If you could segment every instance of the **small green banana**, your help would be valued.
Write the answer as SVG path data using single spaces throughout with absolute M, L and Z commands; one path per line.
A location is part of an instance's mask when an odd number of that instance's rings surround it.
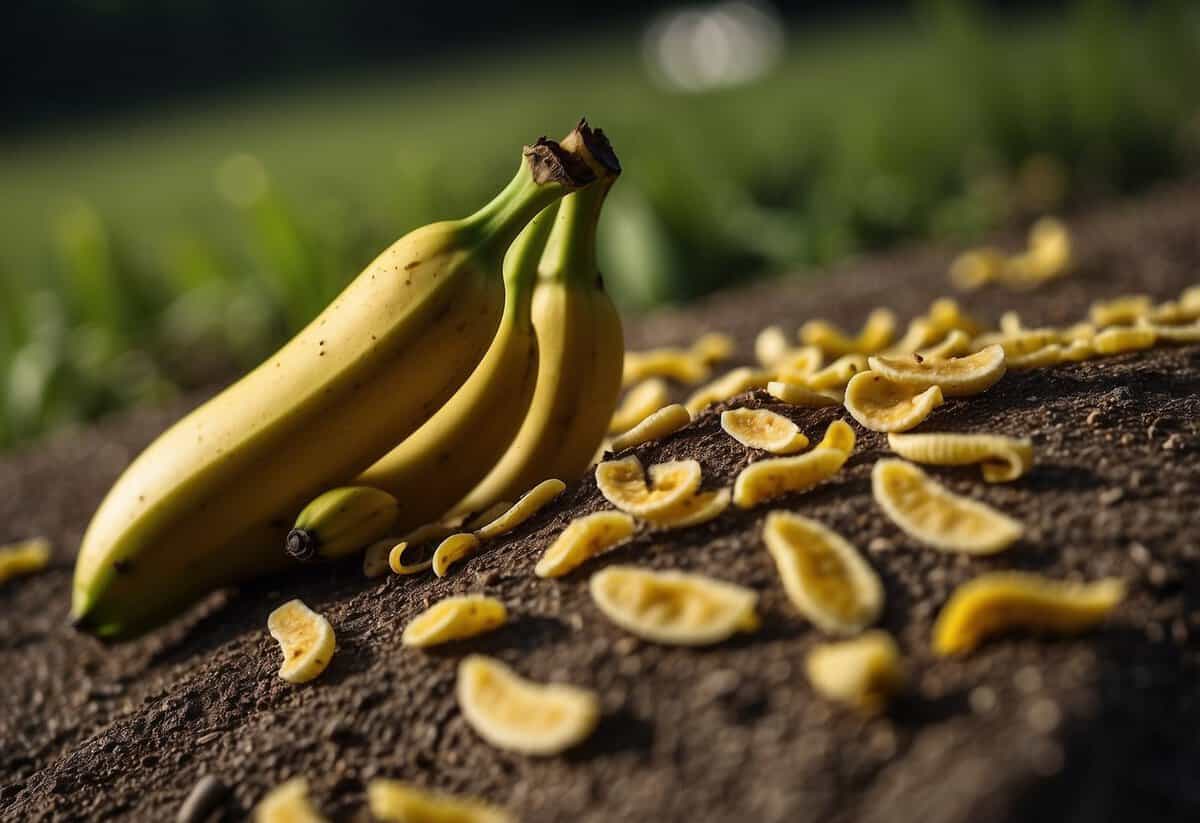
M 302 510 L 286 540 L 286 552 L 298 561 L 307 562 L 318 558 L 335 559 L 355 553 L 371 543 L 386 536 L 395 524 L 399 510 L 397 499 L 386 492 L 367 486 L 347 486 L 333 489 L 318 496 Z

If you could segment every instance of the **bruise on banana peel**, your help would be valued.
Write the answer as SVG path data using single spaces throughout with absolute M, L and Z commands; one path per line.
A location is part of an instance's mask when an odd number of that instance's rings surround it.
M 587 165 L 553 141 L 541 140 L 524 150 L 518 174 L 494 200 L 465 220 L 435 223 L 413 231 L 384 251 L 305 329 L 253 371 L 174 425 L 146 449 L 117 481 L 88 526 L 76 565 L 71 615 L 75 626 L 111 640 L 133 636 L 164 622 L 213 589 L 279 569 L 289 561 L 281 549 L 288 527 L 306 502 L 347 479 L 415 431 L 466 382 L 491 344 L 504 310 L 502 260 L 513 240 L 536 215 L 559 198 L 596 178 Z
M 700 646 L 722 642 L 736 633 L 756 631 L 760 623 L 755 611 L 758 595 L 753 590 L 698 574 L 668 571 L 657 572 L 636 567 L 615 565 L 593 574 L 588 584 L 592 599 L 603 615 L 619 627 L 644 640 L 667 645 Z
M 398 823 L 516 823 L 516 819 L 497 807 L 475 800 L 426 791 L 394 779 L 374 778 L 366 785 L 367 801 L 371 816 L 376 820 Z
M 872 487 L 874 499 L 887 516 L 909 536 L 936 549 L 974 555 L 987 555 L 1003 551 L 1021 537 L 1024 529 L 1019 522 L 981 502 L 952 493 L 911 463 L 897 459 L 880 459 L 872 469 Z
M 878 577 L 858 551 L 842 537 L 814 520 L 787 511 L 773 511 L 766 517 L 763 539 L 776 567 L 788 597 L 797 610 L 821 630 L 829 634 L 844 636 L 856 634 L 875 622 L 882 611 L 884 599 L 883 589 Z
M 1086 583 L 1056 581 L 1036 574 L 1019 572 L 997 572 L 980 575 L 957 588 L 937 618 L 933 632 L 933 650 L 942 657 L 967 653 L 991 636 L 1016 630 L 1059 635 L 1076 634 L 1091 628 L 1106 619 L 1124 598 L 1125 587 L 1121 580 L 1112 578 Z
M 507 622 L 507 610 L 502 602 L 494 598 L 478 595 L 467 595 L 444 598 L 413 618 L 405 628 L 401 640 L 403 645 L 418 648 L 425 648 L 453 641 L 473 637 L 499 628 Z
M 592 691 L 564 684 L 540 684 L 521 677 L 500 661 L 480 655 L 470 655 L 459 664 L 456 691 L 458 704 L 465 720 L 481 738 L 497 748 L 532 756 L 554 756 L 580 743 L 591 735 L 600 717 L 599 701 Z
M 881 630 L 871 630 L 854 639 L 819 644 L 809 651 L 805 659 L 806 674 L 814 689 L 825 698 L 847 705 L 866 714 L 874 714 L 883 710 L 892 696 L 902 688 L 905 680 L 904 668 L 899 649 L 891 635 Z

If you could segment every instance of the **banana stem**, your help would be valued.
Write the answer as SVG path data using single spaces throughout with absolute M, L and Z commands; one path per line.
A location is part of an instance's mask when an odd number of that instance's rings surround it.
M 462 222 L 464 229 L 475 233 L 479 240 L 477 252 L 490 259 L 501 259 L 518 235 L 537 214 L 564 195 L 594 181 L 596 176 L 581 158 L 562 149 L 557 143 L 542 138 L 533 146 L 525 147 L 519 171 L 501 193 L 485 206 Z
M 592 185 L 568 195 L 562 201 L 542 262 L 541 276 L 545 279 L 561 281 L 581 287 L 591 287 L 597 275 L 596 248 L 597 227 L 604 201 L 617 177 L 609 175 Z

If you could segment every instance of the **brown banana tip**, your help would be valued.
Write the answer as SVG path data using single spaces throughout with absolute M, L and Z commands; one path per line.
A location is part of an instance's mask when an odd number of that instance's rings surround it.
M 319 541 L 318 537 L 312 532 L 302 529 L 291 529 L 286 538 L 285 548 L 288 555 L 300 562 L 309 562 L 316 558 Z
M 601 128 L 592 129 L 585 116 L 581 118 L 573 131 L 562 143 L 573 150 L 578 150 L 574 144 L 576 134 L 578 141 L 586 152 L 586 159 L 591 159 L 600 169 L 593 167 L 598 173 L 613 176 L 619 175 L 622 171 L 620 163 L 611 143 Z
M 597 176 L 587 162 L 577 154 L 566 149 L 556 141 L 541 137 L 531 146 L 525 146 L 523 152 L 529 163 L 534 181 L 539 185 L 556 182 L 573 189 L 585 186 L 595 181 Z

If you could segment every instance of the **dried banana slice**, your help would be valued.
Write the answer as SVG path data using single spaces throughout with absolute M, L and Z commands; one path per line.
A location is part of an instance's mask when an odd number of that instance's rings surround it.
M 809 440 L 790 419 L 767 409 L 738 408 L 722 412 L 721 417 L 721 428 L 731 437 L 743 445 L 781 455 L 792 454 L 802 450 L 808 446 Z
M 918 354 L 892 357 L 884 356 L 870 357 L 868 361 L 871 371 L 897 383 L 909 385 L 921 390 L 937 385 L 945 397 L 955 397 L 971 395 L 985 391 L 993 385 L 1004 375 L 1006 367 L 1004 348 L 998 344 L 985 348 L 973 354 L 954 358 L 927 359 Z
M 562 480 L 551 478 L 542 481 L 527 492 L 514 504 L 486 525 L 474 532 L 479 539 L 492 539 L 511 531 L 530 518 L 562 492 L 567 486 Z
M 806 386 L 782 381 L 772 381 L 767 384 L 767 390 L 769 394 L 779 400 L 792 405 L 810 408 L 818 408 L 842 404 L 840 398 L 832 393 L 812 390 Z
M 685 384 L 694 384 L 708 379 L 711 374 L 710 365 L 703 359 L 695 355 L 691 350 L 677 348 L 665 347 L 643 351 L 627 351 L 624 357 L 622 386 L 628 386 L 646 379 L 656 377 L 672 379 Z
M 636 526 L 633 516 L 619 511 L 600 511 L 573 520 L 559 535 L 543 555 L 535 567 L 535 574 L 543 578 L 563 576 L 591 558 L 612 548 L 628 538 L 634 533 Z
M 422 573 L 433 568 L 433 553 L 429 553 L 425 560 L 409 560 L 408 552 L 419 547 L 425 547 L 427 552 L 432 545 L 430 541 L 424 541 L 417 543 L 402 540 L 391 548 L 388 555 L 388 566 L 396 575 L 412 575 Z
M 475 532 L 487 525 L 506 512 L 512 507 L 513 503 L 509 501 L 500 500 L 475 514 L 463 523 L 463 530 Z
M 883 589 L 878 577 L 854 547 L 840 536 L 816 521 L 791 512 L 775 511 L 767 515 L 763 535 L 766 546 L 775 563 L 787 595 L 796 609 L 824 632 L 840 636 L 856 634 L 875 622 L 883 608 Z
M 701 464 L 694 460 L 682 460 L 652 465 L 649 469 L 649 485 L 641 463 L 635 455 L 618 460 L 607 461 L 598 465 L 595 472 L 596 483 L 602 495 L 612 504 L 622 511 L 639 516 L 649 516 L 667 509 L 696 492 L 702 480 Z
M 876 501 L 888 516 L 905 532 L 915 539 L 940 550 L 977 555 L 991 554 L 1004 550 L 1022 535 L 1023 529 L 1019 522 L 980 502 L 954 494 L 943 487 L 914 465 L 898 459 L 882 459 L 875 464 L 872 474 L 873 495 Z
M 715 519 L 727 509 L 731 501 L 731 490 L 727 488 L 711 491 L 699 492 L 680 502 L 670 509 L 646 519 L 656 527 L 668 530 L 683 528 L 701 524 Z
M 649 378 L 630 388 L 611 418 L 609 429 L 610 434 L 618 434 L 629 430 L 651 415 L 671 402 L 671 396 L 667 384 L 660 378 Z
M 942 389 L 935 385 L 921 391 L 908 384 L 896 382 L 872 371 L 865 371 L 855 376 L 848 384 L 844 401 L 844 406 L 854 419 L 870 430 L 882 432 L 906 431 L 918 425 L 927 418 L 934 408 L 943 403 Z
M 920 349 L 917 353 L 928 360 L 948 359 L 962 356 L 971 353 L 971 336 L 965 331 L 958 329 L 954 329 L 949 331 L 941 341 L 926 348 Z
M 941 297 L 932 302 L 927 313 L 928 322 L 940 332 L 948 334 L 953 331 L 960 331 L 969 337 L 979 333 L 982 329 L 980 323 L 969 314 L 964 311 L 958 301 L 951 297 Z
M 984 481 L 991 483 L 1008 482 L 1017 479 L 1028 471 L 1033 462 L 1032 441 L 1027 438 L 1020 439 L 985 433 L 957 434 L 944 433 L 912 434 L 889 433 L 888 438 L 889 447 L 896 453 L 913 462 L 931 465 L 955 466 L 980 463 Z
M 724 401 L 750 390 L 765 387 L 775 376 L 773 371 L 753 369 L 748 367 L 742 367 L 733 370 L 699 389 L 688 398 L 684 404 L 693 417 L 710 405 Z
M 424 791 L 396 780 L 378 778 L 370 781 L 367 786 L 368 807 L 373 818 L 391 823 L 516 823 L 516 819 L 497 807 L 473 800 Z
M 1064 349 L 1059 343 L 1051 343 L 1026 354 L 1016 355 L 1007 360 L 1007 368 L 1016 371 L 1021 371 L 1047 367 L 1060 364 L 1064 359 Z
M 1090 583 L 1059 582 L 1035 574 L 1016 572 L 998 572 L 981 575 L 957 588 L 937 618 L 933 632 L 933 648 L 938 655 L 947 656 L 969 652 L 990 636 L 1016 629 L 1064 635 L 1080 633 L 1103 621 L 1124 598 L 1124 584 L 1120 579 L 1109 578 Z
M 733 340 L 729 335 L 719 332 L 709 332 L 702 335 L 694 341 L 689 349 L 690 353 L 702 361 L 710 365 L 727 360 L 732 355 L 735 345 Z
M 885 350 L 885 354 L 910 354 L 915 351 L 935 344 L 945 336 L 945 332 L 940 329 L 927 318 L 917 317 L 910 322 L 904 336 L 894 344 Z
M 1091 306 L 1089 312 L 1089 320 L 1098 327 L 1104 327 L 1122 325 L 1131 325 L 1139 319 L 1150 314 L 1153 308 L 1153 303 L 1150 296 L 1139 294 L 1137 295 L 1126 295 L 1108 300 L 1094 302 Z
M 824 368 L 811 374 L 803 380 L 803 384 L 814 390 L 826 390 L 844 387 L 854 375 L 864 371 L 868 368 L 867 356 L 860 354 L 848 354 L 840 357 Z
M 437 577 L 443 577 L 448 573 L 450 566 L 475 553 L 482 543 L 474 533 L 465 532 L 453 534 L 443 540 L 438 546 L 432 558 L 432 569 Z
M 780 326 L 770 326 L 761 330 L 755 338 L 754 347 L 755 356 L 760 365 L 765 368 L 770 368 L 791 351 L 790 341 L 788 336 Z
M 719 643 L 736 633 L 755 631 L 759 625 L 755 610 L 758 595 L 752 590 L 700 575 L 677 572 L 655 572 L 631 566 L 611 566 L 591 576 L 589 587 L 593 600 L 604 615 L 619 627 L 645 640 L 668 645 L 697 646 Z
M 1096 334 L 1091 342 L 1096 352 L 1102 355 L 1113 355 L 1126 352 L 1142 350 L 1152 347 L 1157 339 L 1156 331 L 1152 328 L 1141 326 L 1136 327 L 1116 327 L 1108 328 Z
M 254 809 L 254 823 L 325 823 L 326 819 L 312 806 L 307 797 L 308 787 L 307 781 L 301 777 L 294 777 L 269 791 L 260 801 Z
M 507 622 L 507 610 L 503 603 L 495 598 L 479 595 L 450 596 L 438 602 L 411 620 L 403 632 L 402 641 L 404 646 L 424 648 L 456 640 L 473 637 L 497 629 Z
M 682 404 L 672 404 L 662 408 L 648 416 L 638 424 L 623 434 L 613 438 L 610 445 L 613 451 L 621 451 L 650 441 L 664 438 L 688 425 L 692 419 L 691 413 Z
M 822 351 L 816 346 L 804 346 L 799 348 L 789 350 L 772 365 L 776 378 L 784 381 L 804 383 L 821 368 L 824 357 Z
M 267 622 L 269 633 L 279 643 L 284 659 L 279 671 L 280 678 L 292 683 L 304 683 L 312 680 L 322 673 L 330 661 L 335 649 L 335 636 L 333 628 L 325 617 L 309 608 L 298 598 L 285 603 L 270 613 Z
M 51 554 L 51 544 L 44 538 L 34 538 L 0 547 L 0 584 L 17 577 L 34 573 L 43 569 L 48 565 Z
M 858 336 L 852 339 L 834 325 L 824 320 L 814 320 L 806 322 L 800 329 L 800 338 L 805 344 L 817 346 L 830 356 L 839 356 L 852 353 L 869 354 L 885 349 L 894 339 L 897 322 L 894 312 L 886 308 L 876 308 L 870 312 Z
M 1145 328 L 1154 332 L 1156 341 L 1177 344 L 1192 344 L 1200 342 L 1200 323 L 1195 322 L 1173 325 L 1165 325 L 1149 321 L 1142 317 L 1138 322 L 1139 328 Z
M 981 334 L 972 340 L 972 347 L 979 351 L 994 345 L 999 345 L 1004 351 L 1007 359 L 1029 354 L 1049 345 L 1059 343 L 1062 338 L 1062 333 L 1055 329 L 1033 329 L 1014 334 L 1007 334 L 1002 332 Z
M 393 537 L 380 540 L 370 544 L 364 552 L 362 566 L 364 575 L 369 578 L 374 578 L 386 574 L 389 569 L 389 557 L 392 549 L 402 542 Z
M 1097 353 L 1091 339 L 1075 339 L 1066 345 L 1059 354 L 1060 362 L 1080 362 L 1095 357 Z
M 994 248 L 986 247 L 963 252 L 949 266 L 949 277 L 952 284 L 961 291 L 973 291 L 990 282 L 997 280 L 1005 267 L 1007 259 L 1003 252 Z
M 480 655 L 470 655 L 459 664 L 456 692 L 458 703 L 466 721 L 485 741 L 498 748 L 527 755 L 548 756 L 557 754 L 580 743 L 592 733 L 599 719 L 599 700 L 591 691 L 563 684 L 539 684 L 521 677 L 500 661 Z
M 856 441 L 856 437 L 852 428 L 844 420 L 835 420 L 829 424 L 821 441 L 817 444 L 817 448 L 827 448 L 840 450 L 848 455 L 853 451 Z
M 736 478 L 733 489 L 733 503 L 741 508 L 750 508 L 785 494 L 807 490 L 835 474 L 844 465 L 849 453 L 838 448 L 816 448 L 804 454 L 787 457 L 770 458 L 754 462 L 741 471 Z
M 807 654 L 805 662 L 806 673 L 815 690 L 827 699 L 846 704 L 865 713 L 874 714 L 885 708 L 888 701 L 904 685 L 905 675 L 899 650 L 891 635 L 881 630 L 871 630 L 854 639 L 817 645 Z

